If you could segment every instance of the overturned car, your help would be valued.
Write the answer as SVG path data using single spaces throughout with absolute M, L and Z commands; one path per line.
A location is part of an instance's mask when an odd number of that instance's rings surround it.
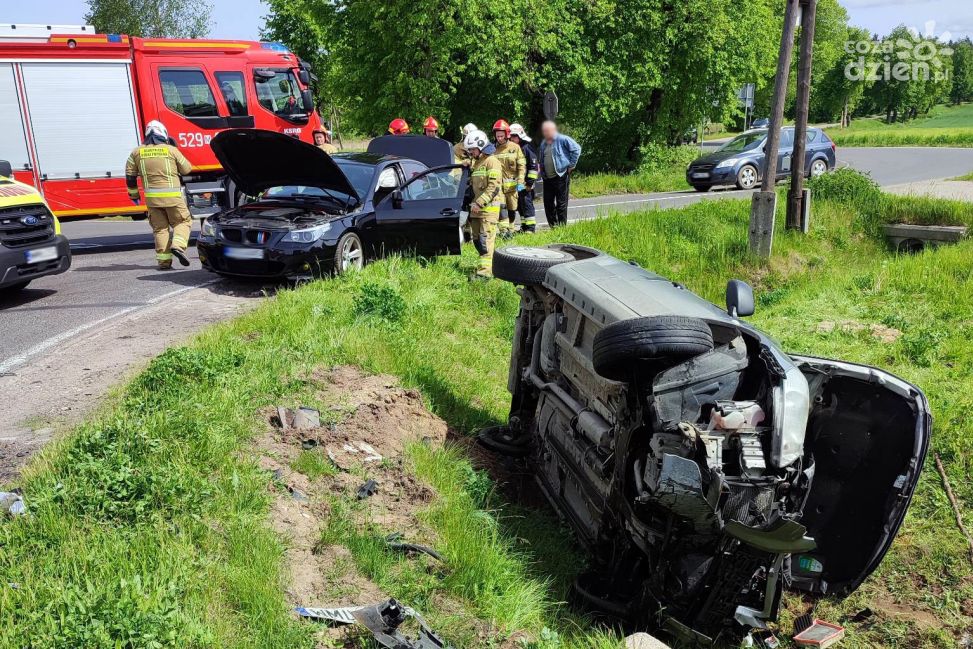
M 507 247 L 495 252 L 494 276 L 521 285 L 521 306 L 515 329 L 508 385 L 513 398 L 508 425 L 481 431 L 479 442 L 494 452 L 525 458 L 545 497 L 572 526 L 591 555 L 591 569 L 577 579 L 574 593 L 591 607 L 637 624 L 663 627 L 683 642 L 706 644 L 745 633 L 776 618 L 784 587 L 817 595 L 843 597 L 855 590 L 883 559 L 906 514 L 927 450 L 932 426 L 928 403 L 919 388 L 880 370 L 850 363 L 789 355 L 763 333 L 739 319 L 754 309 L 752 289 L 740 281 L 729 281 L 725 311 L 663 277 L 590 248 L 557 243 L 543 248 Z

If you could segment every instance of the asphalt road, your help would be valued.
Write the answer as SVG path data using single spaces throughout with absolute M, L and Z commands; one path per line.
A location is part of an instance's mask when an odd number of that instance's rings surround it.
M 59 343 L 111 319 L 154 304 L 205 283 L 215 292 L 254 294 L 261 286 L 223 280 L 201 269 L 196 260 L 190 270 L 156 271 L 149 227 L 145 222 L 95 220 L 64 223 L 64 232 L 71 240 L 75 255 L 72 269 L 66 274 L 37 280 L 17 296 L 0 298 L 0 323 L 4 332 L 0 350 L 0 375 L 51 349 Z M 839 166 L 848 166 L 870 172 L 880 184 L 887 185 L 955 176 L 973 170 L 973 149 L 865 148 L 838 150 Z M 593 218 L 608 212 L 680 207 L 697 201 L 747 197 L 749 192 L 722 190 L 701 194 L 690 191 L 640 195 L 614 196 L 572 201 L 569 211 L 570 220 Z M 538 220 L 543 223 L 543 210 L 538 203 Z

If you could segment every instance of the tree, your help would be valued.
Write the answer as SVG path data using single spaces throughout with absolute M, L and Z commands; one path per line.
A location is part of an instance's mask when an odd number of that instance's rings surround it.
M 205 0 L 87 0 L 88 11 L 84 18 L 100 32 L 107 33 L 127 34 L 131 36 L 177 38 L 203 38 L 209 33 L 212 8 L 211 4 Z
M 952 84 L 950 92 L 950 100 L 956 104 L 968 101 L 973 101 L 973 42 L 968 38 L 951 44 L 953 65 L 952 78 Z

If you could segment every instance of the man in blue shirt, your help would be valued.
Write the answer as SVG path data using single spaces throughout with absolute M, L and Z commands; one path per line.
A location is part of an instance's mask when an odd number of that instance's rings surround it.
M 556 124 L 552 121 L 545 121 L 542 126 L 543 139 L 540 145 L 540 161 L 544 179 L 543 196 L 546 218 L 550 228 L 566 224 L 569 195 L 570 176 L 577 164 L 581 154 L 581 147 L 574 139 L 558 132 Z

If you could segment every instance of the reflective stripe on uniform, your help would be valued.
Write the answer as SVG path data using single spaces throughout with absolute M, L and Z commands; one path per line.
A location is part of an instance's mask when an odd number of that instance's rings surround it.
M 522 225 L 527 226 L 532 226 L 536 225 L 536 218 L 530 217 L 522 219 Z
M 158 253 L 157 252 L 156 257 L 158 261 L 171 261 L 173 257 L 174 256 L 170 253 Z
M 152 197 L 157 198 L 164 198 L 181 197 L 182 193 L 181 190 L 175 189 L 171 188 L 145 188 L 145 196 L 148 198 Z
M 188 241 L 181 237 L 173 236 L 172 241 L 172 247 L 176 249 L 183 250 L 188 246 Z
M 538 172 L 536 171 L 531 171 L 527 173 L 527 179 L 537 179 L 538 177 Z
M 485 214 L 495 214 L 499 215 L 501 209 L 499 205 L 493 206 L 495 205 L 486 206 L 481 208 L 481 212 Z

